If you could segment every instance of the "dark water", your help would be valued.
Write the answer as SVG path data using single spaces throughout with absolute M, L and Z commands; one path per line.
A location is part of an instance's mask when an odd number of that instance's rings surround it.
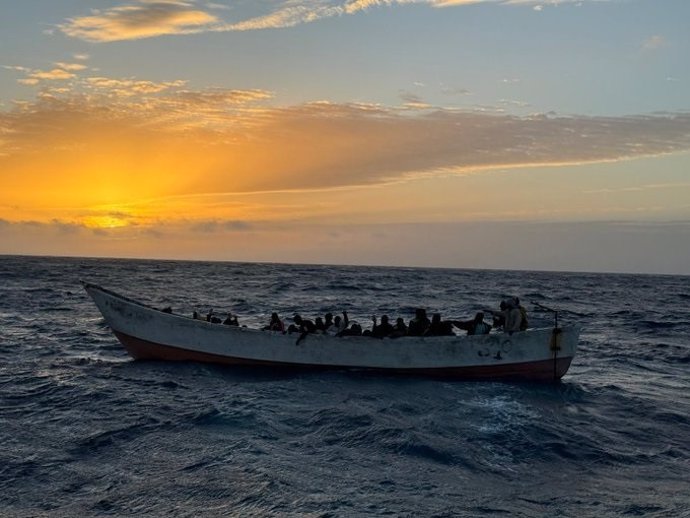
M 97 515 L 180 516 L 562 516 L 690 516 L 690 277 L 481 271 L 0 257 L 0 515 L 5 516 L 93 516 Z M 287 316 L 297 309 L 308 316 L 347 309 L 354 318 L 368 325 L 371 313 L 410 317 L 416 306 L 463 318 L 509 294 L 563 309 L 562 320 L 584 324 L 579 353 L 562 383 L 554 385 L 440 381 L 347 373 L 278 373 L 189 364 L 130 361 L 80 286 L 79 279 L 89 280 L 159 307 L 171 305 L 176 312 L 236 311 L 244 324 L 263 323 L 274 309 Z M 531 312 L 531 324 L 550 323 L 550 316 Z

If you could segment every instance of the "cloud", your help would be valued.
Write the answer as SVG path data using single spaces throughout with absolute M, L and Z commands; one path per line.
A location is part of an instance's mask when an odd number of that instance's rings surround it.
M 90 87 L 101 92 L 111 95 L 127 97 L 144 94 L 150 94 L 159 93 L 172 88 L 177 88 L 182 86 L 187 82 L 178 80 L 177 81 L 159 82 L 146 81 L 130 79 L 116 79 L 104 77 L 90 77 L 85 79 L 86 84 Z
M 584 191 L 587 194 L 607 194 L 625 192 L 641 192 L 653 190 L 679 190 L 690 189 L 690 182 L 683 183 L 679 182 L 677 183 L 647 184 L 632 187 L 612 188 L 608 188 L 596 189 Z
M 62 68 L 57 68 L 47 71 L 43 71 L 39 70 L 31 72 L 29 75 L 29 79 L 42 80 L 62 80 L 69 79 L 75 77 L 75 75 L 69 71 Z
M 415 4 L 426 4 L 432 7 L 439 8 L 455 7 L 483 3 L 493 3 L 501 5 L 525 5 L 540 9 L 545 2 L 541 0 L 352 0 L 337 2 L 326 0 L 287 1 L 268 14 L 232 24 L 228 24 L 214 28 L 214 30 L 232 31 L 237 30 L 250 30 L 293 27 L 300 24 L 314 22 L 324 18 L 346 15 L 352 15 L 378 7 L 388 7 L 396 5 Z M 546 3 L 553 5 L 568 3 L 580 4 L 584 0 L 550 0 Z
M 0 219 L 0 254 L 44 254 L 74 256 L 121 257 L 332 264 L 415 266 L 436 266 L 472 268 L 645 273 L 690 274 L 687 258 L 690 253 L 690 221 L 648 223 L 607 221 L 538 223 L 521 221 L 394 224 L 333 224 L 325 225 L 296 221 L 288 225 L 250 223 L 251 233 L 241 228 L 232 233 L 222 221 L 213 222 L 201 232 L 197 222 L 162 222 L 146 229 L 134 228 L 95 230 L 57 220 L 46 223 L 32 221 L 14 222 Z M 669 254 L 659 253 L 660 250 L 674 250 Z
M 215 16 L 207 12 L 195 8 L 192 2 L 173 0 L 161 0 L 153 1 L 149 0 L 133 4 L 115 7 L 105 11 L 94 11 L 91 16 L 74 18 L 59 26 L 60 30 L 68 36 L 94 42 L 109 42 L 123 40 L 139 39 L 172 34 L 186 34 L 200 32 L 208 30 L 219 21 Z
M 191 226 L 191 230 L 195 232 L 200 232 L 212 234 L 217 233 L 244 231 L 255 229 L 255 225 L 249 222 L 240 220 L 229 220 L 225 221 L 213 220 L 207 220 L 194 223 Z
M 60 69 L 67 71 L 79 71 L 88 68 L 86 65 L 79 63 L 74 63 L 56 62 L 54 65 Z
M 471 91 L 465 88 L 457 87 L 453 87 L 442 85 L 441 88 L 441 92 L 446 95 L 454 96 L 457 95 L 471 95 L 472 93 Z
M 401 92 L 400 97 L 404 103 L 404 107 L 409 109 L 416 110 L 426 110 L 432 107 L 422 99 L 419 95 L 409 92 Z
M 651 51 L 660 49 L 667 46 L 668 44 L 667 40 L 663 36 L 659 35 L 653 35 L 645 40 L 642 45 L 643 50 Z
M 110 171 L 113 181 L 119 177 L 123 185 L 137 177 L 139 193 L 160 193 L 161 182 L 136 175 L 137 171 L 166 170 L 165 186 L 173 193 L 175 185 L 183 186 L 186 194 L 270 192 L 290 190 L 318 190 L 387 183 L 419 175 L 454 174 L 501 168 L 611 161 L 690 150 L 690 113 L 617 117 L 559 116 L 551 113 L 522 116 L 438 108 L 411 110 L 399 107 L 321 102 L 274 108 L 263 104 L 272 94 L 259 90 L 182 90 L 177 85 L 99 79 L 93 82 L 107 92 L 128 88 L 132 95 L 69 94 L 44 96 L 0 115 L 0 169 L 4 174 L 7 195 L 21 183 L 43 183 L 37 171 L 49 166 L 69 186 L 68 177 L 82 182 L 92 169 Z M 45 166 L 23 167 L 40 157 Z M 407 93 L 407 102 L 422 103 L 418 97 Z M 93 161 L 102 156 L 103 164 Z
M 30 69 L 25 67 L 17 66 L 5 66 L 4 68 L 24 73 L 25 77 L 18 79 L 18 83 L 29 86 L 35 86 L 47 81 L 63 81 L 75 78 L 77 76 L 72 72 L 86 69 L 85 65 L 64 63 L 55 63 L 56 68 L 49 70 Z
M 374 8 L 410 4 L 425 4 L 435 8 L 446 8 L 485 3 L 501 5 L 519 5 L 530 6 L 536 10 L 541 10 L 545 4 L 554 5 L 569 3 L 581 4 L 584 0 L 394 0 L 297 0 L 271 1 L 258 4 L 259 9 L 263 8 L 265 13 L 235 21 L 225 21 L 208 10 L 228 10 L 225 6 L 209 3 L 202 7 L 194 0 L 141 0 L 106 10 L 94 10 L 90 16 L 75 17 L 57 27 L 68 36 L 94 42 L 107 42 L 155 37 L 164 35 L 189 34 L 211 31 L 242 31 L 287 28 L 328 18 L 365 12 Z M 237 10 L 229 10 L 235 16 L 239 16 Z
M 47 82 L 71 80 L 78 76 L 73 72 L 83 71 L 87 68 L 84 64 L 58 62 L 53 64 L 57 67 L 50 70 L 31 69 L 20 66 L 5 66 L 4 68 L 25 74 L 25 77 L 18 79 L 18 83 L 30 86 L 35 86 Z

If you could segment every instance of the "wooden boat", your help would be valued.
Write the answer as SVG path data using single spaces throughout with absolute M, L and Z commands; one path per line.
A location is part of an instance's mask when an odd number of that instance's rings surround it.
M 577 325 L 535 329 L 509 334 L 505 333 L 471 336 L 411 337 L 377 339 L 369 337 L 336 337 L 320 334 L 310 334 L 298 341 L 299 333 L 288 334 L 212 323 L 161 311 L 93 284 L 83 284 L 115 335 L 134 359 L 190 361 L 277 368 L 344 369 L 368 370 L 394 374 L 409 374 L 460 379 L 519 379 L 537 381 L 552 381 L 560 379 L 567 371 L 576 352 L 580 329 Z

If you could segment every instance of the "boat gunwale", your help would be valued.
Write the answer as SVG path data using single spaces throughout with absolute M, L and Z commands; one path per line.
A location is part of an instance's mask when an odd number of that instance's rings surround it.
M 229 331 L 240 332 L 255 332 L 278 336 L 289 335 L 289 332 L 279 332 L 245 326 L 224 325 L 210 322 L 204 319 L 198 319 L 177 313 L 167 313 L 153 306 L 103 287 L 94 283 L 82 281 L 85 290 L 95 289 L 115 298 L 157 313 L 160 318 L 177 318 L 198 323 L 199 325 L 216 326 L 221 325 Z M 511 333 L 498 332 L 494 330 L 486 335 L 462 335 L 458 334 L 434 336 L 417 336 L 385 337 L 381 338 L 361 335 L 354 335 L 336 336 L 318 333 L 310 333 L 310 336 L 351 340 L 362 339 L 369 340 L 373 338 L 380 340 L 384 339 L 399 340 L 403 339 L 424 340 L 445 340 L 454 339 L 471 340 L 486 336 L 506 335 L 511 336 L 526 332 L 531 333 L 541 331 L 573 329 L 579 331 L 581 326 L 577 324 L 567 324 L 556 327 L 549 326 L 529 328 L 524 331 L 518 331 Z

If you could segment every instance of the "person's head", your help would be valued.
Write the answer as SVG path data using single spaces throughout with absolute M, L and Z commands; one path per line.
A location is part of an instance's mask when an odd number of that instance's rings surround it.
M 503 299 L 500 303 L 500 310 L 503 311 L 507 309 L 507 305 L 505 301 Z
M 389 317 L 387 315 L 383 315 L 381 318 L 381 323 L 383 324 L 387 324 L 389 320 Z
M 274 321 L 274 322 L 279 320 L 278 314 L 275 312 L 274 311 L 271 315 L 271 320 Z
M 302 318 L 299 314 L 295 314 L 293 317 L 293 321 L 298 325 L 301 325 L 302 323 Z
M 402 317 L 398 317 L 396 320 L 396 324 L 399 326 L 404 326 L 404 319 Z
M 483 322 L 484 317 L 484 313 L 482 312 L 477 312 L 474 319 L 475 323 L 479 323 Z
M 330 321 L 334 318 L 333 317 L 332 313 L 329 312 L 325 314 L 325 319 L 326 321 Z
M 341 320 L 342 320 L 340 316 L 335 316 L 334 321 L 335 324 L 338 325 L 340 324 Z

